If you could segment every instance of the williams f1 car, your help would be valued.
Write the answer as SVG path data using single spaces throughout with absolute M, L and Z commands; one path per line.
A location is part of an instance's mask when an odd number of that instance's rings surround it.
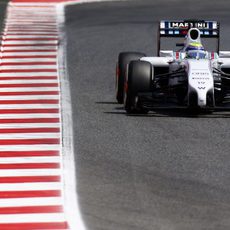
M 215 21 L 191 20 L 186 20 L 182 21 L 160 21 L 159 25 L 158 40 L 158 55 L 155 57 L 147 57 L 145 54 L 137 52 L 121 52 L 118 58 L 116 76 L 116 98 L 119 104 L 123 104 L 127 113 L 145 113 L 156 108 L 175 107 L 187 108 L 198 111 L 203 110 L 213 111 L 229 109 L 228 105 L 230 96 L 230 52 L 226 51 L 219 51 L 219 23 Z M 180 46 L 179 50 L 165 50 L 161 48 L 161 41 L 163 37 L 168 38 L 184 38 L 183 42 L 175 45 Z M 216 43 L 214 51 L 206 51 L 203 46 L 201 40 L 206 38 L 211 38 L 215 39 Z

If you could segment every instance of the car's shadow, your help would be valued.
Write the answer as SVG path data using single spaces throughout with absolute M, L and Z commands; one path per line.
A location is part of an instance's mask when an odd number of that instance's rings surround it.
M 104 114 L 108 114 L 121 115 L 133 117 L 167 117 L 196 118 L 230 118 L 230 111 L 203 111 L 193 111 L 183 108 L 157 108 L 153 110 L 146 114 L 127 114 L 125 110 L 124 109 L 123 105 L 118 104 L 117 102 L 111 101 L 99 101 L 101 102 L 96 102 L 96 104 L 107 105 L 118 105 L 113 107 L 112 111 L 104 111 Z

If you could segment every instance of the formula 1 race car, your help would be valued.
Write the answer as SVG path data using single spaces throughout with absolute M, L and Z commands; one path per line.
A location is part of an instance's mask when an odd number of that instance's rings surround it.
M 175 107 L 188 108 L 194 110 L 205 110 L 212 111 L 229 109 L 228 105 L 230 96 L 230 52 L 226 51 L 219 51 L 219 23 L 215 21 L 191 20 L 186 20 L 182 21 L 160 21 L 159 25 L 158 40 L 158 57 L 146 57 L 145 54 L 137 52 L 123 52 L 119 54 L 116 75 L 116 98 L 119 104 L 123 104 L 127 113 L 145 113 L 154 109 L 163 107 L 171 108 Z M 163 37 L 168 38 L 184 38 L 184 42 L 175 44 L 180 47 L 179 51 L 161 49 L 161 40 Z M 205 51 L 200 39 L 211 38 L 217 42 L 214 51 Z

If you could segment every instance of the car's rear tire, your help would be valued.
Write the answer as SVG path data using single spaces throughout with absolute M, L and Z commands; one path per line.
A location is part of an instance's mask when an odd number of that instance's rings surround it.
M 150 92 L 153 73 L 153 69 L 152 65 L 148 62 L 144 61 L 131 61 L 128 67 L 128 72 L 126 76 L 125 87 L 125 92 L 124 103 L 126 112 L 130 114 L 141 113 L 147 113 L 148 111 L 149 110 L 143 108 L 141 104 L 139 104 L 137 100 L 138 98 L 138 93 L 141 93 Z
M 118 103 L 122 104 L 124 101 L 124 85 L 126 72 L 126 68 L 130 61 L 134 60 L 138 60 L 143 57 L 146 56 L 145 54 L 137 52 L 121 52 L 118 57 L 118 60 L 116 72 L 116 98 Z

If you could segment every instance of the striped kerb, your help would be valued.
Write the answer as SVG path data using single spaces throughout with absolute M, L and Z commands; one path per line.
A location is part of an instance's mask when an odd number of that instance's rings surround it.
M 21 4 L 16 1 L 12 1 L 8 5 L 4 31 L 2 32 L 1 41 L 0 91 L 0 230 L 45 230 L 50 229 L 55 230 L 59 229 L 64 230 L 69 229 L 64 211 L 62 167 L 61 144 L 60 95 L 59 79 L 57 65 L 58 37 L 58 27 L 56 5 L 25 3 Z

